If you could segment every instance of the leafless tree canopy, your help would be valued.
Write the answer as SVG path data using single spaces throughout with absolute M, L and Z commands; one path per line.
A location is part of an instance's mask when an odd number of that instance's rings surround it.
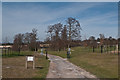
M 21 46 L 22 48 L 24 34 L 18 33 L 20 34 L 15 35 L 14 40 L 13 46 L 13 50 L 18 51 L 20 52 Z
M 80 35 L 80 30 L 82 30 L 80 25 L 79 21 L 74 18 L 71 17 L 67 19 L 67 26 L 69 34 L 69 39 L 71 42 L 71 39 L 74 39 L 82 37 Z
M 20 34 L 15 35 L 14 40 L 13 49 L 17 51 L 21 51 L 20 50 L 22 46 L 22 44 L 24 44 L 28 46 L 30 50 L 34 50 L 37 49 L 37 44 L 36 40 L 38 39 L 37 36 L 37 29 L 33 28 L 31 33 L 28 33 L 28 32 L 24 34 L 18 33 Z
M 67 25 L 62 25 L 64 24 L 59 23 L 52 25 L 48 26 L 48 30 L 47 33 L 48 33 L 50 38 L 49 39 L 51 43 L 51 47 L 56 50 L 59 50 L 64 48 L 65 49 L 69 44 L 70 46 L 71 41 L 73 40 L 77 40 L 79 38 L 80 40 L 80 31 L 81 29 L 79 21 L 78 21 L 74 18 L 71 17 L 67 19 Z M 47 37 L 46 41 L 48 39 Z

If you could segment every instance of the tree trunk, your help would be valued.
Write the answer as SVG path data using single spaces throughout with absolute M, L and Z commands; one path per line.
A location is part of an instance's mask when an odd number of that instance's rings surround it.
M 69 41 L 71 41 L 71 24 L 68 25 L 70 25 L 69 28 L 70 29 L 69 32 Z
M 101 44 L 101 53 L 103 53 L 103 46 Z
M 19 54 L 17 55 L 20 55 L 20 46 L 19 49 Z
M 115 45 L 114 47 L 114 55 L 115 53 Z
M 93 54 L 94 52 L 94 45 L 93 47 Z
M 5 57 L 6 55 L 6 47 L 5 49 Z
M 108 44 L 107 46 L 107 54 L 108 52 Z

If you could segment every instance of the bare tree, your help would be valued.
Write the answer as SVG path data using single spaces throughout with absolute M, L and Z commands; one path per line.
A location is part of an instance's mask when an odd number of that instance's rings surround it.
M 37 49 L 37 43 L 36 42 L 38 38 L 37 37 L 37 29 L 33 28 L 31 33 L 30 34 L 30 45 L 29 45 L 31 50 L 34 51 L 38 50 Z
M 76 42 L 73 40 L 78 40 L 77 39 L 79 40 L 81 36 L 80 35 L 80 31 L 81 29 L 79 21 L 74 18 L 71 17 L 67 19 L 67 25 L 62 26 L 64 25 L 60 23 L 59 23 L 52 25 L 48 26 L 48 31 L 46 32 L 50 34 L 50 38 L 48 38 L 52 41 L 50 41 L 51 43 L 51 47 L 55 49 L 59 49 L 59 52 L 61 48 L 65 48 L 67 44 L 68 48 L 70 44 L 71 41 L 72 43 L 72 40 L 74 44 L 74 46 Z M 64 44 L 61 44 L 62 43 Z
M 28 33 L 28 32 L 24 34 L 24 43 L 26 44 L 30 44 L 30 42 L 31 38 L 30 33 Z
M 118 55 L 120 55 L 120 51 L 119 53 L 120 49 L 120 38 L 117 39 L 118 41 L 117 40 L 118 44 Z
M 61 45 L 64 47 L 64 51 L 67 46 L 68 44 L 68 39 L 67 32 L 67 28 L 65 24 L 61 32 L 61 39 L 63 44 Z
M 5 52 L 5 56 L 7 52 L 6 48 L 7 49 L 6 47 L 9 42 L 8 37 L 6 36 L 3 42 L 4 42 L 4 44 L 5 48 L 4 46 Z M 9 54 L 9 50 L 8 48 L 8 52 Z
M 54 47 L 60 51 L 61 49 L 61 42 L 60 35 L 62 28 L 62 24 L 60 23 L 56 24 L 55 24 L 51 27 L 53 27 L 53 31 L 54 35 L 53 40 L 54 44 L 53 42 Z
M 60 33 L 62 29 L 62 24 L 60 23 L 53 25 L 53 30 L 55 34 L 56 38 L 57 39 L 60 35 Z
M 50 44 L 50 41 L 51 43 L 50 37 L 45 37 L 47 38 L 43 41 L 46 43 Z
M 59 50 L 60 52 L 61 46 L 61 35 L 62 27 L 63 27 L 61 23 L 59 23 L 52 25 L 48 26 L 48 29 L 47 33 L 50 33 L 50 37 L 48 39 L 52 40 L 50 41 L 51 47 L 55 50 Z
M 67 28 L 65 24 L 64 26 L 61 32 L 62 32 L 61 35 L 62 40 L 66 40 L 65 41 L 68 39 L 67 34 Z
M 15 34 L 13 46 L 13 50 L 18 51 L 20 52 L 18 53 L 20 53 L 23 42 L 23 34 L 20 33 L 16 35 Z
M 103 47 L 105 40 L 104 42 L 105 37 L 104 34 L 99 34 L 100 36 L 100 41 L 101 49 L 101 53 L 103 53 Z
M 104 34 L 98 34 L 100 35 L 100 39 L 105 39 L 105 38 Z
M 9 40 L 7 36 L 6 36 L 4 40 L 5 47 L 9 42 Z
M 79 21 L 74 18 L 70 17 L 67 19 L 67 25 L 69 37 L 69 43 L 70 45 L 71 40 L 76 38 L 80 38 L 81 37 L 80 34 L 80 30 L 82 30 L 80 25 Z M 67 46 L 69 47 L 69 45 Z
M 37 29 L 33 28 L 32 31 L 33 32 L 28 33 L 28 32 L 24 34 L 18 34 L 15 36 L 14 43 L 15 43 L 14 46 L 21 45 L 19 44 L 24 43 L 24 45 L 27 45 L 30 50 L 35 50 L 33 51 L 37 50 L 38 45 L 37 40 L 38 40 L 37 35 Z M 16 50 L 15 48 L 14 50 Z M 22 41 L 22 42 L 21 43 L 21 41 Z M 17 47 L 16 46 L 16 48 L 17 48 Z
M 93 48 L 93 53 L 95 50 L 94 49 L 96 44 L 95 41 L 95 37 L 94 36 L 90 36 L 89 41 L 90 39 L 90 44 Z
M 113 38 L 111 36 L 107 39 L 109 40 L 110 52 L 112 50 L 113 40 L 112 42 Z
M 54 28 L 53 25 L 49 25 L 48 28 L 47 34 L 48 33 L 50 33 L 50 39 L 52 39 L 53 32 Z

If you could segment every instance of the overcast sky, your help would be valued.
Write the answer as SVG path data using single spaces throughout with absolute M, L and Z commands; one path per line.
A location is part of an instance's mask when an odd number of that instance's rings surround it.
M 46 33 L 48 25 L 53 24 L 60 22 L 64 24 L 66 24 L 65 20 L 69 17 L 73 17 L 77 19 L 80 23 L 82 28 L 81 35 L 82 33 L 82 39 L 88 38 L 90 36 L 94 36 L 97 38 L 98 38 L 100 33 L 104 34 L 106 38 L 107 37 L 112 36 L 112 37 L 117 38 L 118 32 L 118 3 L 116 2 L 107 2 L 102 3 L 98 2 L 99 3 L 91 2 L 84 2 L 86 3 L 80 2 L 41 2 L 37 3 L 33 2 L 17 2 L 19 3 L 11 2 L 3 2 L 2 7 L 2 36 L 3 40 L 6 38 L 4 37 L 8 37 L 9 41 L 12 42 L 13 40 L 14 35 L 18 33 L 22 33 L 31 32 L 32 29 L 34 28 L 38 29 L 38 35 L 39 39 L 43 41 L 46 37 Z

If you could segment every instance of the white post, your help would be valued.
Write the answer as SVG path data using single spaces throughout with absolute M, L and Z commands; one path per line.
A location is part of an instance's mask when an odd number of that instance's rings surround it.
M 118 51 L 118 43 L 116 46 L 116 51 Z
M 35 58 L 33 56 L 33 69 L 35 69 Z
M 26 61 L 25 65 L 27 70 L 27 56 L 25 60 L 26 60 Z

